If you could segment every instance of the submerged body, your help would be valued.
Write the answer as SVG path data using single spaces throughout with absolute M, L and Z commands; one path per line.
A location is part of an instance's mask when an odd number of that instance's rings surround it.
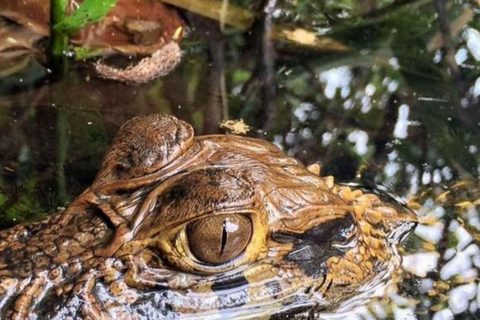
M 191 126 L 171 116 L 153 115 L 132 119 L 123 126 L 105 156 L 102 167 L 93 184 L 64 211 L 32 225 L 20 225 L 0 233 L 0 316 L 6 319 L 40 318 L 55 319 L 75 318 L 96 319 L 142 319 L 206 317 L 214 318 L 294 317 L 315 316 L 318 312 L 339 310 L 378 293 L 377 284 L 387 282 L 400 261 L 395 247 L 417 222 L 414 213 L 381 196 L 334 184 L 332 177 L 320 177 L 315 167 L 307 168 L 266 141 L 227 135 L 194 136 Z

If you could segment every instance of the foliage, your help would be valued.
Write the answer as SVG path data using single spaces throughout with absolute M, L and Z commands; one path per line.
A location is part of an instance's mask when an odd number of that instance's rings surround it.
M 117 0 L 85 0 L 75 12 L 71 15 L 56 23 L 53 28 L 55 32 L 70 34 L 82 28 L 87 24 L 96 22 L 100 20 L 107 15 L 110 10 L 115 6 Z

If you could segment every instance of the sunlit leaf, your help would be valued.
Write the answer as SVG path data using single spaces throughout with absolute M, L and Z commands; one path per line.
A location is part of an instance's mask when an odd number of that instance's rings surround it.
M 466 209 L 470 208 L 474 206 L 472 202 L 468 201 L 464 201 L 466 202 L 463 202 L 455 204 L 455 206 L 460 208 L 461 209 Z
M 97 49 L 93 49 L 82 47 L 76 47 L 74 48 L 75 56 L 76 60 L 83 60 L 98 56 L 100 56 L 103 52 L 103 50 L 98 48 Z
M 76 31 L 82 28 L 89 23 L 93 23 L 98 21 L 107 15 L 111 8 L 115 6 L 117 0 L 85 0 L 75 12 L 70 16 L 60 22 L 54 26 L 55 31 L 63 33 L 71 33 Z
M 315 33 L 311 31 L 302 28 L 298 28 L 294 30 L 289 30 L 285 29 L 281 30 L 275 30 L 277 31 L 274 36 L 275 39 L 281 39 L 289 41 L 302 46 L 310 47 L 323 50 L 342 51 L 348 50 L 348 47 L 337 41 L 332 38 L 325 36 L 319 36 Z
M 452 191 L 447 191 L 442 193 L 434 200 L 437 202 L 438 202 L 442 203 L 446 201 L 447 197 L 447 195 Z

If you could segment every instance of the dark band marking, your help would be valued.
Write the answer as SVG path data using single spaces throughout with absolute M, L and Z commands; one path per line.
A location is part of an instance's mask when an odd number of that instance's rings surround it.
M 327 286 L 326 291 L 325 289 L 325 294 L 328 292 L 331 287 L 333 283 L 333 279 L 332 278 Z
M 224 220 L 223 223 L 222 237 L 221 244 L 220 256 L 222 256 L 226 245 L 227 239 L 227 232 L 226 228 L 227 228 L 226 224 L 226 220 Z
M 212 284 L 211 288 L 213 292 L 217 292 L 225 290 L 229 290 L 229 289 L 241 287 L 249 284 L 248 280 L 242 275 L 240 274 L 236 274 L 227 279 L 216 281 Z

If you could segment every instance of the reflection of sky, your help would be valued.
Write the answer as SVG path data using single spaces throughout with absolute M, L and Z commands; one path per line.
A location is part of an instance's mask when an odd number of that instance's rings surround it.
M 468 59 L 468 53 L 467 49 L 463 48 L 460 48 L 457 52 L 455 56 L 455 61 L 456 59 L 457 64 L 461 65 L 462 64 Z
M 409 113 L 409 106 L 405 104 L 404 104 L 399 107 L 398 113 L 398 117 L 397 122 L 394 129 L 394 137 L 402 139 L 405 139 L 407 136 L 408 121 Z
M 458 220 L 453 220 L 446 226 L 442 219 L 432 224 L 421 224 L 415 229 L 415 234 L 426 243 L 438 245 L 443 238 L 449 239 L 447 249 L 441 254 L 435 251 L 418 252 L 404 256 L 402 265 L 404 269 L 419 278 L 420 289 L 425 295 L 436 291 L 435 282 L 428 278 L 428 272 L 438 272 L 440 279 L 436 281 L 444 281 L 447 285 L 445 294 L 448 299 L 442 308 L 434 313 L 433 319 L 438 320 L 454 319 L 455 315 L 469 311 L 475 313 L 480 305 L 480 284 L 476 283 L 480 266 L 480 249 L 471 233 Z M 418 212 L 421 217 L 430 216 L 441 218 L 446 214 L 446 209 L 431 199 L 426 201 Z M 473 205 L 468 211 L 476 211 L 466 217 L 471 216 L 478 218 L 478 213 Z M 431 302 L 427 299 L 421 302 L 427 306 Z
M 464 63 L 466 63 L 470 54 L 476 61 L 480 61 L 480 32 L 473 28 L 467 28 L 463 34 L 463 38 L 466 42 L 466 47 L 469 49 L 467 50 L 464 46 L 457 50 L 455 57 L 457 64 L 465 66 Z M 470 89 L 470 93 L 474 98 L 478 98 L 480 95 L 480 78 L 477 78 L 476 82 Z M 473 68 L 474 66 L 469 65 Z
M 352 75 L 351 71 L 349 67 L 344 66 L 342 67 L 336 68 L 320 73 L 320 81 L 325 84 L 324 95 L 329 99 L 334 99 L 337 89 L 341 89 L 341 95 L 343 98 L 347 97 L 350 92 L 350 83 L 352 79 Z
M 301 122 L 305 122 L 308 118 L 310 113 L 313 109 L 313 105 L 309 103 L 301 103 L 298 107 L 294 109 L 294 114 L 297 119 Z
M 324 146 L 328 146 L 332 140 L 333 138 L 333 134 L 329 132 L 325 132 L 322 136 L 322 145 Z
M 405 270 L 409 271 L 419 277 L 426 277 L 428 272 L 430 272 L 436 269 L 438 264 L 438 260 L 440 256 L 438 252 L 423 252 L 421 253 L 417 253 L 410 255 L 404 257 L 403 260 L 402 265 Z
M 348 135 L 348 141 L 355 143 L 355 150 L 357 154 L 361 156 L 366 154 L 368 150 L 368 142 L 369 138 L 367 133 L 365 131 L 359 130 L 355 130 Z
M 473 87 L 471 92 L 474 98 L 476 98 L 480 96 L 480 76 L 476 81 Z
M 480 33 L 479 31 L 472 28 L 469 28 L 465 30 L 464 37 L 466 40 L 468 49 L 474 58 L 475 60 L 480 61 Z

